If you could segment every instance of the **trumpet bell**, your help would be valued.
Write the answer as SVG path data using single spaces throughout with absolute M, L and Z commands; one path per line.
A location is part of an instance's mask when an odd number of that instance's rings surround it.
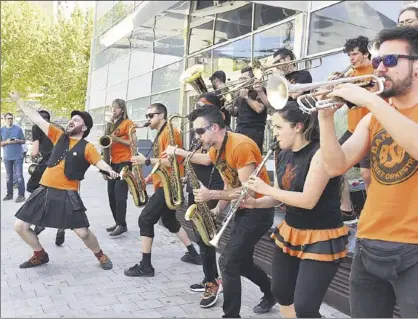
M 368 46 L 368 50 L 372 57 L 377 56 L 379 54 L 380 44 L 377 38 L 373 40 L 369 41 Z
M 277 110 L 282 109 L 286 104 L 288 100 L 289 96 L 289 87 L 287 83 L 288 82 L 284 76 L 276 74 L 274 74 L 269 80 L 266 87 L 268 99 L 273 108 Z

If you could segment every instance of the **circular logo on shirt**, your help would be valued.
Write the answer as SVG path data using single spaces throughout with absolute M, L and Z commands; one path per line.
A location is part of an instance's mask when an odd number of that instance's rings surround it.
M 406 180 L 415 174 L 418 169 L 418 162 L 407 153 L 402 147 L 397 144 L 387 132 L 386 130 L 382 129 L 373 138 L 371 144 L 371 162 L 373 175 L 379 183 L 387 185 L 392 185 L 400 183 Z

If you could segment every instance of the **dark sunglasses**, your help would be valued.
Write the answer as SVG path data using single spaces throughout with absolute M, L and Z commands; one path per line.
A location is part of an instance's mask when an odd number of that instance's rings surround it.
M 145 115 L 146 119 L 151 119 L 155 116 L 154 115 L 160 114 L 162 113 L 150 113 Z
M 196 133 L 194 134 L 202 135 L 213 125 L 211 124 L 207 126 L 202 128 L 195 128 L 191 129 Z
M 400 58 L 404 58 L 412 60 L 414 60 L 418 59 L 418 56 L 407 55 L 395 54 L 388 54 L 390 55 L 385 55 L 381 57 L 377 56 L 372 59 L 372 65 L 374 69 L 378 68 L 381 62 L 383 62 L 383 65 L 388 68 L 390 67 L 394 67 L 397 65 L 399 57 Z

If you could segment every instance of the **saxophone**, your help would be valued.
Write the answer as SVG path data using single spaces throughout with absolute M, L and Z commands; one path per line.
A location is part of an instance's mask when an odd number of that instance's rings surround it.
M 187 210 L 185 214 L 185 220 L 189 221 L 191 220 L 199 233 L 203 241 L 207 246 L 211 246 L 210 241 L 216 235 L 217 231 L 215 219 L 208 206 L 207 203 L 197 203 L 190 206 Z M 200 185 L 194 170 L 190 161 L 192 157 L 200 148 L 202 144 L 198 144 L 196 150 L 186 158 L 185 163 L 185 175 L 190 182 L 193 190 L 200 189 Z
M 105 162 L 109 165 L 110 165 L 111 157 L 111 149 L 112 141 L 111 134 L 114 128 L 113 118 L 114 119 L 113 113 L 111 117 L 106 123 L 104 133 L 100 138 L 99 141 L 99 145 L 101 146 L 102 150 L 102 157 Z
M 168 158 L 174 171 L 170 173 L 164 168 L 160 160 L 153 168 L 150 174 L 156 174 L 160 179 L 163 185 L 165 201 L 168 208 L 172 210 L 176 210 L 180 208 L 183 204 L 183 185 L 181 180 L 179 163 L 174 155 L 170 155 Z M 168 128 L 169 132 L 169 141 L 170 145 L 175 146 L 176 144 L 174 137 L 174 131 L 172 121 L 175 118 L 187 118 L 181 116 L 178 114 L 173 114 L 168 118 L 167 123 Z
M 131 181 L 132 177 L 126 172 L 127 179 L 126 180 L 128 184 L 129 188 L 134 200 L 135 205 L 138 207 L 145 205 L 148 201 L 148 196 L 146 190 L 146 185 L 144 179 L 142 175 L 142 169 L 143 165 L 133 163 L 132 166 L 132 170 L 133 178 L 136 182 Z M 135 144 L 136 140 L 135 125 L 132 125 L 129 129 L 130 147 L 132 156 L 137 155 L 137 145 Z

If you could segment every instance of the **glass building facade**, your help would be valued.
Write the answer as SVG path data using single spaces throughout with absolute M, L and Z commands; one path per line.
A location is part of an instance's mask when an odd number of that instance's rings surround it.
M 364 35 L 372 38 L 381 29 L 395 26 L 400 9 L 411 1 L 224 1 L 97 1 L 96 5 L 86 108 L 94 118 L 94 129 L 89 139 L 94 143 L 103 132 L 105 111 L 116 97 L 127 100 L 129 116 L 134 120 L 145 119 L 145 110 L 152 102 L 163 102 L 168 108 L 170 113 L 186 114 L 191 110 L 196 93 L 191 87 L 180 82 L 180 76 L 185 69 L 196 64 L 205 64 L 204 79 L 209 87 L 208 77 L 216 70 L 224 70 L 230 81 L 238 79 L 241 69 L 254 61 L 269 63 L 274 51 L 281 47 L 291 48 L 298 58 L 326 55 L 321 66 L 310 70 L 314 81 L 322 81 L 332 72 L 344 70 L 348 65 L 348 58 L 341 51 L 346 39 Z M 139 139 L 152 139 L 155 133 L 142 128 L 138 133 Z M 271 138 L 271 131 L 266 127 L 266 146 Z M 345 130 L 344 123 L 346 116 L 341 116 L 341 130 Z M 184 144 L 188 145 L 189 137 L 184 135 Z

